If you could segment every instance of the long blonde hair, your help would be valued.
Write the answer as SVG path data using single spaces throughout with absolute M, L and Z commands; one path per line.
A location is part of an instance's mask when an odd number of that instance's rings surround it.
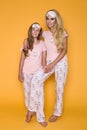
M 55 12 L 56 16 L 55 21 L 56 19 L 55 24 L 52 29 L 54 40 L 57 47 L 57 50 L 60 51 L 63 49 L 64 33 L 63 21 L 58 11 L 54 9 L 47 11 L 46 15 L 49 11 L 51 11 Z

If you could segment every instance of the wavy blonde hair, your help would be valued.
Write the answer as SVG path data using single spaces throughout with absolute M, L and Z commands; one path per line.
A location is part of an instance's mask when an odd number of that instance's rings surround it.
M 52 11 L 56 13 L 56 16 L 55 21 L 56 19 L 55 24 L 52 29 L 53 33 L 54 40 L 57 47 L 57 50 L 60 51 L 63 49 L 64 33 L 63 21 L 58 11 L 54 9 L 48 11 L 47 12 L 46 14 L 50 11 Z M 48 16 L 46 16 L 46 17 L 47 17 Z

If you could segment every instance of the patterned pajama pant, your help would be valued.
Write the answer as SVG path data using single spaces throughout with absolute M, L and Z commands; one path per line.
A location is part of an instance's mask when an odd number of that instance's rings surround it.
M 31 81 L 33 76 L 34 75 L 25 73 L 23 74 L 24 76 L 24 80 L 23 85 L 24 83 L 24 88 L 25 102 L 26 107 L 29 111 L 29 104 L 30 100 L 31 86 Z
M 62 59 L 61 61 L 56 64 L 52 71 L 48 73 L 44 73 L 42 69 L 38 69 L 40 70 L 38 71 L 34 74 L 32 79 L 31 82 L 31 90 L 28 108 L 28 110 L 33 111 L 35 111 L 37 116 L 37 120 L 38 122 L 42 122 L 45 121 L 44 108 L 44 91 L 43 93 L 44 84 L 45 80 L 51 75 L 55 72 L 56 88 L 56 102 L 54 111 L 53 115 L 60 116 L 62 115 L 63 98 L 64 87 L 66 79 L 68 66 L 67 61 L 68 60 Z M 49 62 L 48 63 L 48 64 L 52 62 L 51 61 Z

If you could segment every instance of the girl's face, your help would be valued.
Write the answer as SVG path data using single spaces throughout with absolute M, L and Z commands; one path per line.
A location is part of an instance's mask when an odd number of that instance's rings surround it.
M 32 36 L 35 38 L 37 38 L 40 32 L 39 28 L 35 27 L 36 28 L 32 28 Z
M 48 27 L 51 28 L 55 25 L 56 19 L 50 16 L 46 17 L 46 22 Z

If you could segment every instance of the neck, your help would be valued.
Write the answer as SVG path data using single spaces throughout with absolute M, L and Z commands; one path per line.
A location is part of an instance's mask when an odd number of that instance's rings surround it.
M 34 38 L 34 44 L 38 44 L 39 40 L 36 38 Z
M 53 33 L 53 28 L 50 28 L 50 32 Z

